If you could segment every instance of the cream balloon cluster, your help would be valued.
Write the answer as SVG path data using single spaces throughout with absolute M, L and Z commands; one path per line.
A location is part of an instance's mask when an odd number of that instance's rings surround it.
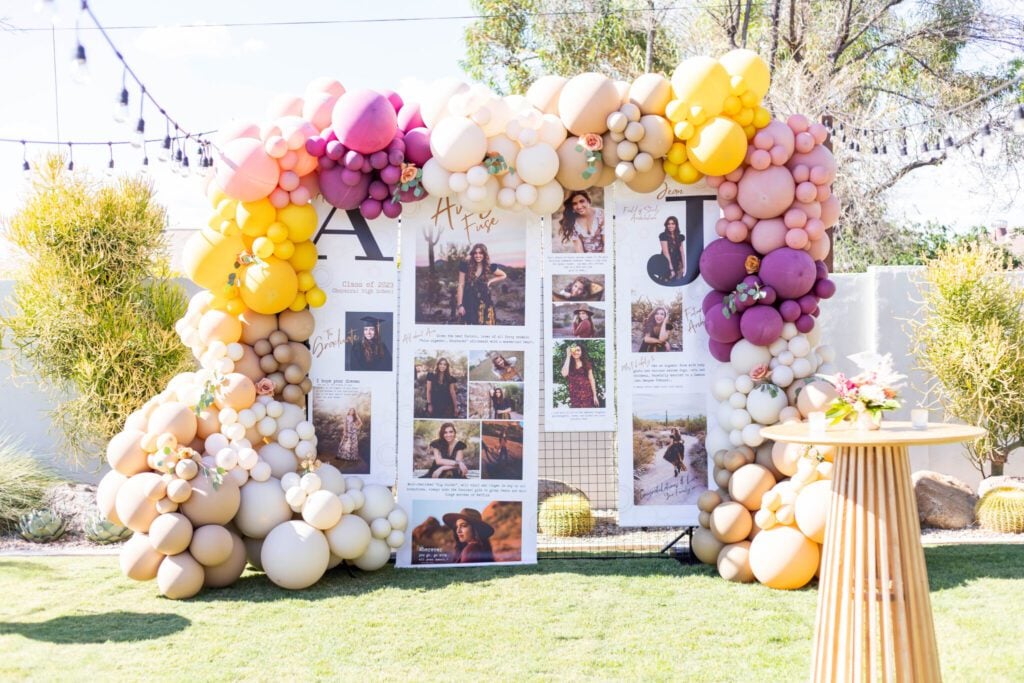
M 380 485 L 363 485 L 361 478 L 343 478 L 335 467 L 325 465 L 301 475 L 291 471 L 271 484 L 254 491 L 241 525 L 262 537 L 253 544 L 252 552 L 258 550 L 259 562 L 269 579 L 281 587 L 295 590 L 305 588 L 317 582 L 328 569 L 346 561 L 363 570 L 371 571 L 383 567 L 389 560 L 391 552 L 404 544 L 408 517 L 404 510 L 396 505 L 390 490 Z M 298 513 L 302 519 L 289 519 L 269 527 L 266 509 Z

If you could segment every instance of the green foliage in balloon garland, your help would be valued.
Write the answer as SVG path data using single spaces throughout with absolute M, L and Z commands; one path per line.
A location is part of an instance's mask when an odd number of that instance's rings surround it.
M 1024 445 L 1024 288 L 1017 274 L 1008 272 L 1009 262 L 999 249 L 987 242 L 955 245 L 942 250 L 937 257 L 928 261 L 920 285 L 922 308 L 909 323 L 918 367 L 929 377 L 928 394 L 937 399 L 948 416 L 987 429 L 987 436 L 967 445 L 968 458 L 983 476 L 1001 474 L 1011 451 Z
M 189 351 L 180 341 L 172 327 L 186 309 L 186 293 L 171 275 L 165 252 L 166 211 L 154 201 L 152 185 L 141 178 L 125 178 L 103 185 L 64 170 L 64 159 L 52 155 L 38 164 L 27 199 L 6 227 L 9 239 L 21 252 L 13 294 L 5 304 L 0 329 L 5 346 L 17 350 L 16 371 L 49 389 L 57 404 L 49 417 L 64 436 L 67 458 L 78 463 L 98 461 L 98 446 L 119 431 L 127 415 L 164 389 L 170 377 L 193 366 Z
M 42 463 L 15 438 L 4 433 L 0 438 L 0 534 L 8 533 L 16 530 L 21 516 L 43 506 L 46 493 L 60 481 L 59 477 Z

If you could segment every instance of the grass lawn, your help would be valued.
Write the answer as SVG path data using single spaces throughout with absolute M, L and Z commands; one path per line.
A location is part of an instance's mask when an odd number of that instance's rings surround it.
M 100 680 L 297 680 L 313 678 L 445 680 L 598 679 L 606 680 L 805 681 L 808 672 L 816 595 L 814 588 L 788 592 L 721 581 L 709 567 L 683 567 L 670 560 L 543 560 L 539 566 L 445 570 L 385 570 L 352 578 L 344 570 L 332 572 L 311 590 L 295 593 L 276 588 L 260 574 L 250 572 L 229 589 L 205 592 L 191 601 L 175 602 L 157 597 L 155 583 L 135 583 L 121 577 L 115 557 L 0 558 L 0 678 Z M 929 546 L 926 552 L 942 666 L 946 681 L 1010 681 L 1024 678 L 1024 545 Z

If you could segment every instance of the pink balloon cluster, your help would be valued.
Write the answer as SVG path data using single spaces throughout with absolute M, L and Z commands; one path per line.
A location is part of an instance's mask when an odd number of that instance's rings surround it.
M 366 219 L 377 218 L 382 214 L 392 219 L 401 214 L 401 202 L 419 201 L 426 195 L 419 182 L 422 166 L 430 157 L 429 132 L 425 127 L 416 104 L 406 104 L 398 94 L 390 91 L 381 92 L 365 89 L 345 93 L 339 97 L 331 112 L 330 126 L 305 142 L 305 151 L 311 155 L 319 169 L 319 185 L 325 200 L 344 211 L 358 209 Z
M 776 120 L 757 133 L 749 147 L 743 166 L 724 177 L 708 177 L 708 183 L 716 189 L 723 216 L 715 226 L 720 238 L 708 245 L 699 259 L 702 276 L 714 290 L 706 296 L 703 305 L 711 353 L 718 361 L 729 362 L 732 346 L 742 338 L 758 346 L 768 346 L 781 337 L 786 323 L 792 323 L 800 334 L 810 332 L 819 313 L 818 302 L 835 294 L 835 287 L 822 260 L 827 256 L 831 244 L 825 231 L 837 221 L 840 209 L 838 199 L 830 192 L 836 169 L 834 157 L 824 145 L 828 131 L 819 124 L 810 124 L 805 116 L 793 115 L 785 123 Z

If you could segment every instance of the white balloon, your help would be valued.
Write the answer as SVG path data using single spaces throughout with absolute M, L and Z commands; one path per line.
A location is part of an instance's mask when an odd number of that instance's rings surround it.
M 277 585 L 287 589 L 296 590 L 306 588 L 317 582 L 324 574 L 330 561 L 330 550 L 327 539 L 323 532 L 304 522 L 293 520 L 277 526 L 268 534 L 263 543 L 260 555 L 263 568 L 268 578 Z
M 387 517 L 388 520 L 394 530 L 405 531 L 407 527 L 408 519 L 407 513 L 400 507 L 396 506 Z
M 614 111 L 608 117 L 606 123 L 610 131 L 620 133 L 625 131 L 629 121 L 625 114 L 620 111 Z
M 424 189 L 428 194 L 439 197 L 443 197 L 451 194 L 450 183 L 450 172 L 443 168 L 438 161 L 431 158 L 423 165 L 421 183 Z
M 227 345 L 227 357 L 234 361 L 240 360 L 244 355 L 244 348 L 239 342 L 234 342 Z
M 731 393 L 728 399 L 729 405 L 733 408 L 745 408 L 747 399 L 746 394 L 739 391 Z
M 750 392 L 753 389 L 754 385 L 753 379 L 747 374 L 737 375 L 734 381 L 735 386 L 737 391 L 746 394 Z
M 355 515 L 344 514 L 336 525 L 326 531 L 326 537 L 332 553 L 344 559 L 353 560 L 363 554 L 369 545 L 372 536 L 370 527 L 365 520 Z
M 468 178 L 466 173 L 460 172 L 450 174 L 449 179 L 449 187 L 450 191 L 458 193 L 463 192 L 469 187 Z
M 374 571 L 381 568 L 387 564 L 390 559 L 391 553 L 391 548 L 386 542 L 378 539 L 371 539 L 370 543 L 363 555 L 354 560 L 353 564 L 364 571 Z
M 304 440 L 309 440 L 315 436 L 315 428 L 313 423 L 305 420 L 296 425 L 295 430 L 299 437 Z
M 751 424 L 751 415 L 744 409 L 735 409 L 732 411 L 730 425 L 734 429 L 742 430 L 746 427 Z
M 563 199 L 563 189 L 556 179 L 537 188 L 537 199 L 530 207 L 531 211 L 539 215 L 545 215 L 550 214 L 558 210 L 562 203 Z
M 504 208 L 510 208 L 516 204 L 517 198 L 515 190 L 507 187 L 504 187 L 499 190 L 497 197 L 498 204 Z
M 261 460 L 250 470 L 250 477 L 254 480 L 260 482 L 268 480 L 272 474 L 271 466 L 265 461 Z
M 488 195 L 486 187 L 474 185 L 470 185 L 465 192 L 467 197 L 474 202 L 480 202 L 485 200 Z
M 809 361 L 805 358 L 797 358 L 793 363 L 791 367 L 795 378 L 800 379 L 808 377 L 813 373 L 813 369 Z
M 299 487 L 301 476 L 295 472 L 288 472 L 280 478 L 280 483 L 283 490 L 287 490 L 293 487 Z
M 729 433 L 729 441 L 732 446 L 740 446 L 744 444 L 741 431 L 736 429 L 732 429 Z
M 633 160 L 633 165 L 637 171 L 642 173 L 650 171 L 654 166 L 655 161 L 653 156 L 646 152 L 639 152 Z
M 788 341 L 795 337 L 799 332 L 794 323 L 790 322 L 784 323 L 781 335 L 782 339 Z
M 712 385 L 712 393 L 715 398 L 720 401 L 728 400 L 734 391 L 734 382 L 731 378 L 722 377 L 715 380 Z
M 405 535 L 404 531 L 395 529 L 388 535 L 385 541 L 391 548 L 398 549 L 405 543 Z
M 743 428 L 741 437 L 742 439 L 742 443 L 753 448 L 760 446 L 764 442 L 764 438 L 761 435 L 761 425 L 753 423 Z
M 644 126 L 638 122 L 640 121 L 630 121 L 627 125 L 623 132 L 627 141 L 638 142 L 643 139 L 645 132 Z
M 314 457 L 316 454 L 316 447 L 309 441 L 300 441 L 294 450 L 296 457 L 300 460 L 305 460 Z
M 779 353 L 777 357 L 779 364 L 786 366 L 791 366 L 795 358 L 793 353 L 787 349 Z
M 523 128 L 517 137 L 518 141 L 522 146 L 527 147 L 533 145 L 537 142 L 538 136 L 537 131 L 532 128 Z
M 811 349 L 810 344 L 807 337 L 801 334 L 794 337 L 789 341 L 788 346 L 793 355 L 800 358 L 805 357 L 810 353 Z
M 525 206 L 530 206 L 537 200 L 538 196 L 537 188 L 531 184 L 525 183 L 518 186 L 515 191 L 516 198 L 519 203 Z
M 361 478 L 357 477 L 346 477 L 345 480 L 346 490 L 362 490 L 364 487 L 364 482 Z
M 272 436 L 277 431 L 277 422 L 271 417 L 265 417 L 257 423 L 256 428 L 258 432 L 261 436 L 268 437 Z
M 553 180 L 558 172 L 559 162 L 558 155 L 554 148 L 549 145 L 542 143 L 526 147 L 520 151 L 516 165 L 517 172 L 524 182 L 537 186 L 541 186 Z
M 225 448 L 229 448 L 229 439 L 224 435 L 220 433 L 213 433 L 205 439 L 204 445 L 205 449 L 205 453 L 213 455 Z
M 370 524 L 371 533 L 374 538 L 382 540 L 386 539 L 390 534 L 392 530 L 390 523 L 388 522 L 386 518 L 378 518 L 373 520 Z
M 487 181 L 490 175 L 487 170 L 481 165 L 477 165 L 470 168 L 465 174 L 467 181 L 470 186 L 483 186 Z
M 769 346 L 769 351 L 773 356 L 777 356 L 783 351 L 787 350 L 788 346 L 787 342 L 780 337 L 773 342 Z
M 284 405 L 280 402 L 275 400 L 267 404 L 266 411 L 268 417 L 273 418 L 277 418 L 282 416 L 284 412 Z
M 781 365 L 772 370 L 771 377 L 772 383 L 784 389 L 791 385 L 795 378 L 792 369 L 787 366 Z

